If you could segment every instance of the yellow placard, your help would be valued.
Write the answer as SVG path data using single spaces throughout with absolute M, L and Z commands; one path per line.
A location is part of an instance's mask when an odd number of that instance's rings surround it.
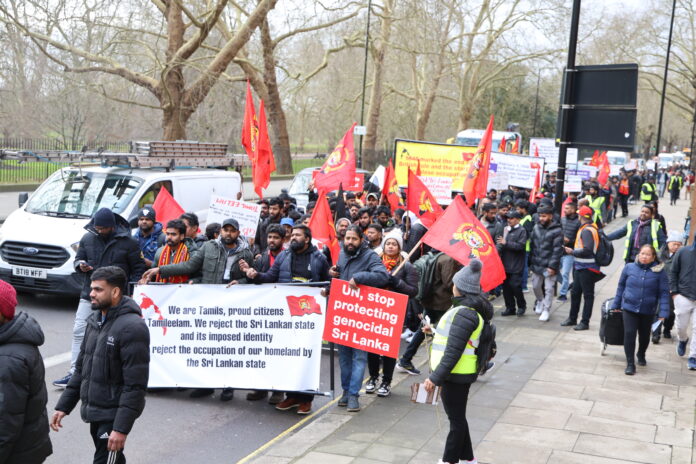
M 408 182 L 408 169 L 411 168 L 415 173 L 420 162 L 421 177 L 449 177 L 453 179 L 452 186 L 455 190 L 461 188 L 466 167 L 468 162 L 464 160 L 464 154 L 474 154 L 478 147 L 470 147 L 433 143 L 396 139 L 395 144 L 395 170 L 397 181 L 400 187 L 406 187 Z

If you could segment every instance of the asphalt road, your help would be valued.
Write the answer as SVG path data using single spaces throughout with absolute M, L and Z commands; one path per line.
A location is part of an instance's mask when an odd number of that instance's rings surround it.
M 225 403 L 219 401 L 219 389 L 214 396 L 201 399 L 190 399 L 186 391 L 171 391 L 148 394 L 144 413 L 137 421 L 127 440 L 126 456 L 130 462 L 148 464 L 205 462 L 210 463 L 234 463 L 298 422 L 302 417 L 293 412 L 278 412 L 265 401 L 250 402 L 245 399 L 246 391 L 238 391 L 232 401 Z M 27 312 L 38 320 L 44 331 L 46 340 L 41 349 L 47 367 L 46 372 L 49 418 L 62 391 L 52 386 L 52 381 L 63 376 L 69 367 L 69 353 L 74 313 L 77 303 L 74 299 L 20 294 L 18 310 Z M 89 433 L 89 426 L 80 419 L 79 408 L 65 418 L 60 433 L 50 432 L 54 451 L 46 463 L 90 463 L 94 448 Z M 322 360 L 322 391 L 329 391 L 329 353 L 325 350 Z M 315 397 L 314 411 L 330 401 L 329 397 Z M 336 370 L 338 380 L 337 355 Z

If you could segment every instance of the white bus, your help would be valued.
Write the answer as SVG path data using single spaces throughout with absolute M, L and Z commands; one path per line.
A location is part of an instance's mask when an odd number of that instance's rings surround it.
M 454 141 L 454 144 L 472 147 L 478 146 L 486 130 L 476 129 L 466 129 L 458 133 Z M 516 139 L 519 139 L 520 154 L 522 150 L 522 137 L 519 132 L 497 131 L 493 131 L 492 138 L 492 150 L 497 151 L 504 136 L 506 141 L 507 151 L 511 150 L 514 144 Z

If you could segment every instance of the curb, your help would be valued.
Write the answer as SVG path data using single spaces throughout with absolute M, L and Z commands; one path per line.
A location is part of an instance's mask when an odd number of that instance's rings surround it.
M 15 192 L 23 192 L 25 191 L 30 192 L 36 190 L 42 183 L 33 183 L 31 184 L 0 184 L 0 193 Z

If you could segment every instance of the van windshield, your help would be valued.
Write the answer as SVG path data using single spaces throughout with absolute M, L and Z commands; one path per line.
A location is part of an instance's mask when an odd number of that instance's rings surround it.
M 300 174 L 295 177 L 290 187 L 288 192 L 290 196 L 303 195 L 307 195 L 310 182 L 312 178 L 311 173 L 307 173 L 305 174 Z
M 118 214 L 122 213 L 133 197 L 143 180 L 127 175 L 88 172 L 76 170 L 67 171 L 59 171 L 45 181 L 33 195 L 27 204 L 26 211 L 30 213 L 67 217 L 91 217 L 98 209 L 106 207 Z

